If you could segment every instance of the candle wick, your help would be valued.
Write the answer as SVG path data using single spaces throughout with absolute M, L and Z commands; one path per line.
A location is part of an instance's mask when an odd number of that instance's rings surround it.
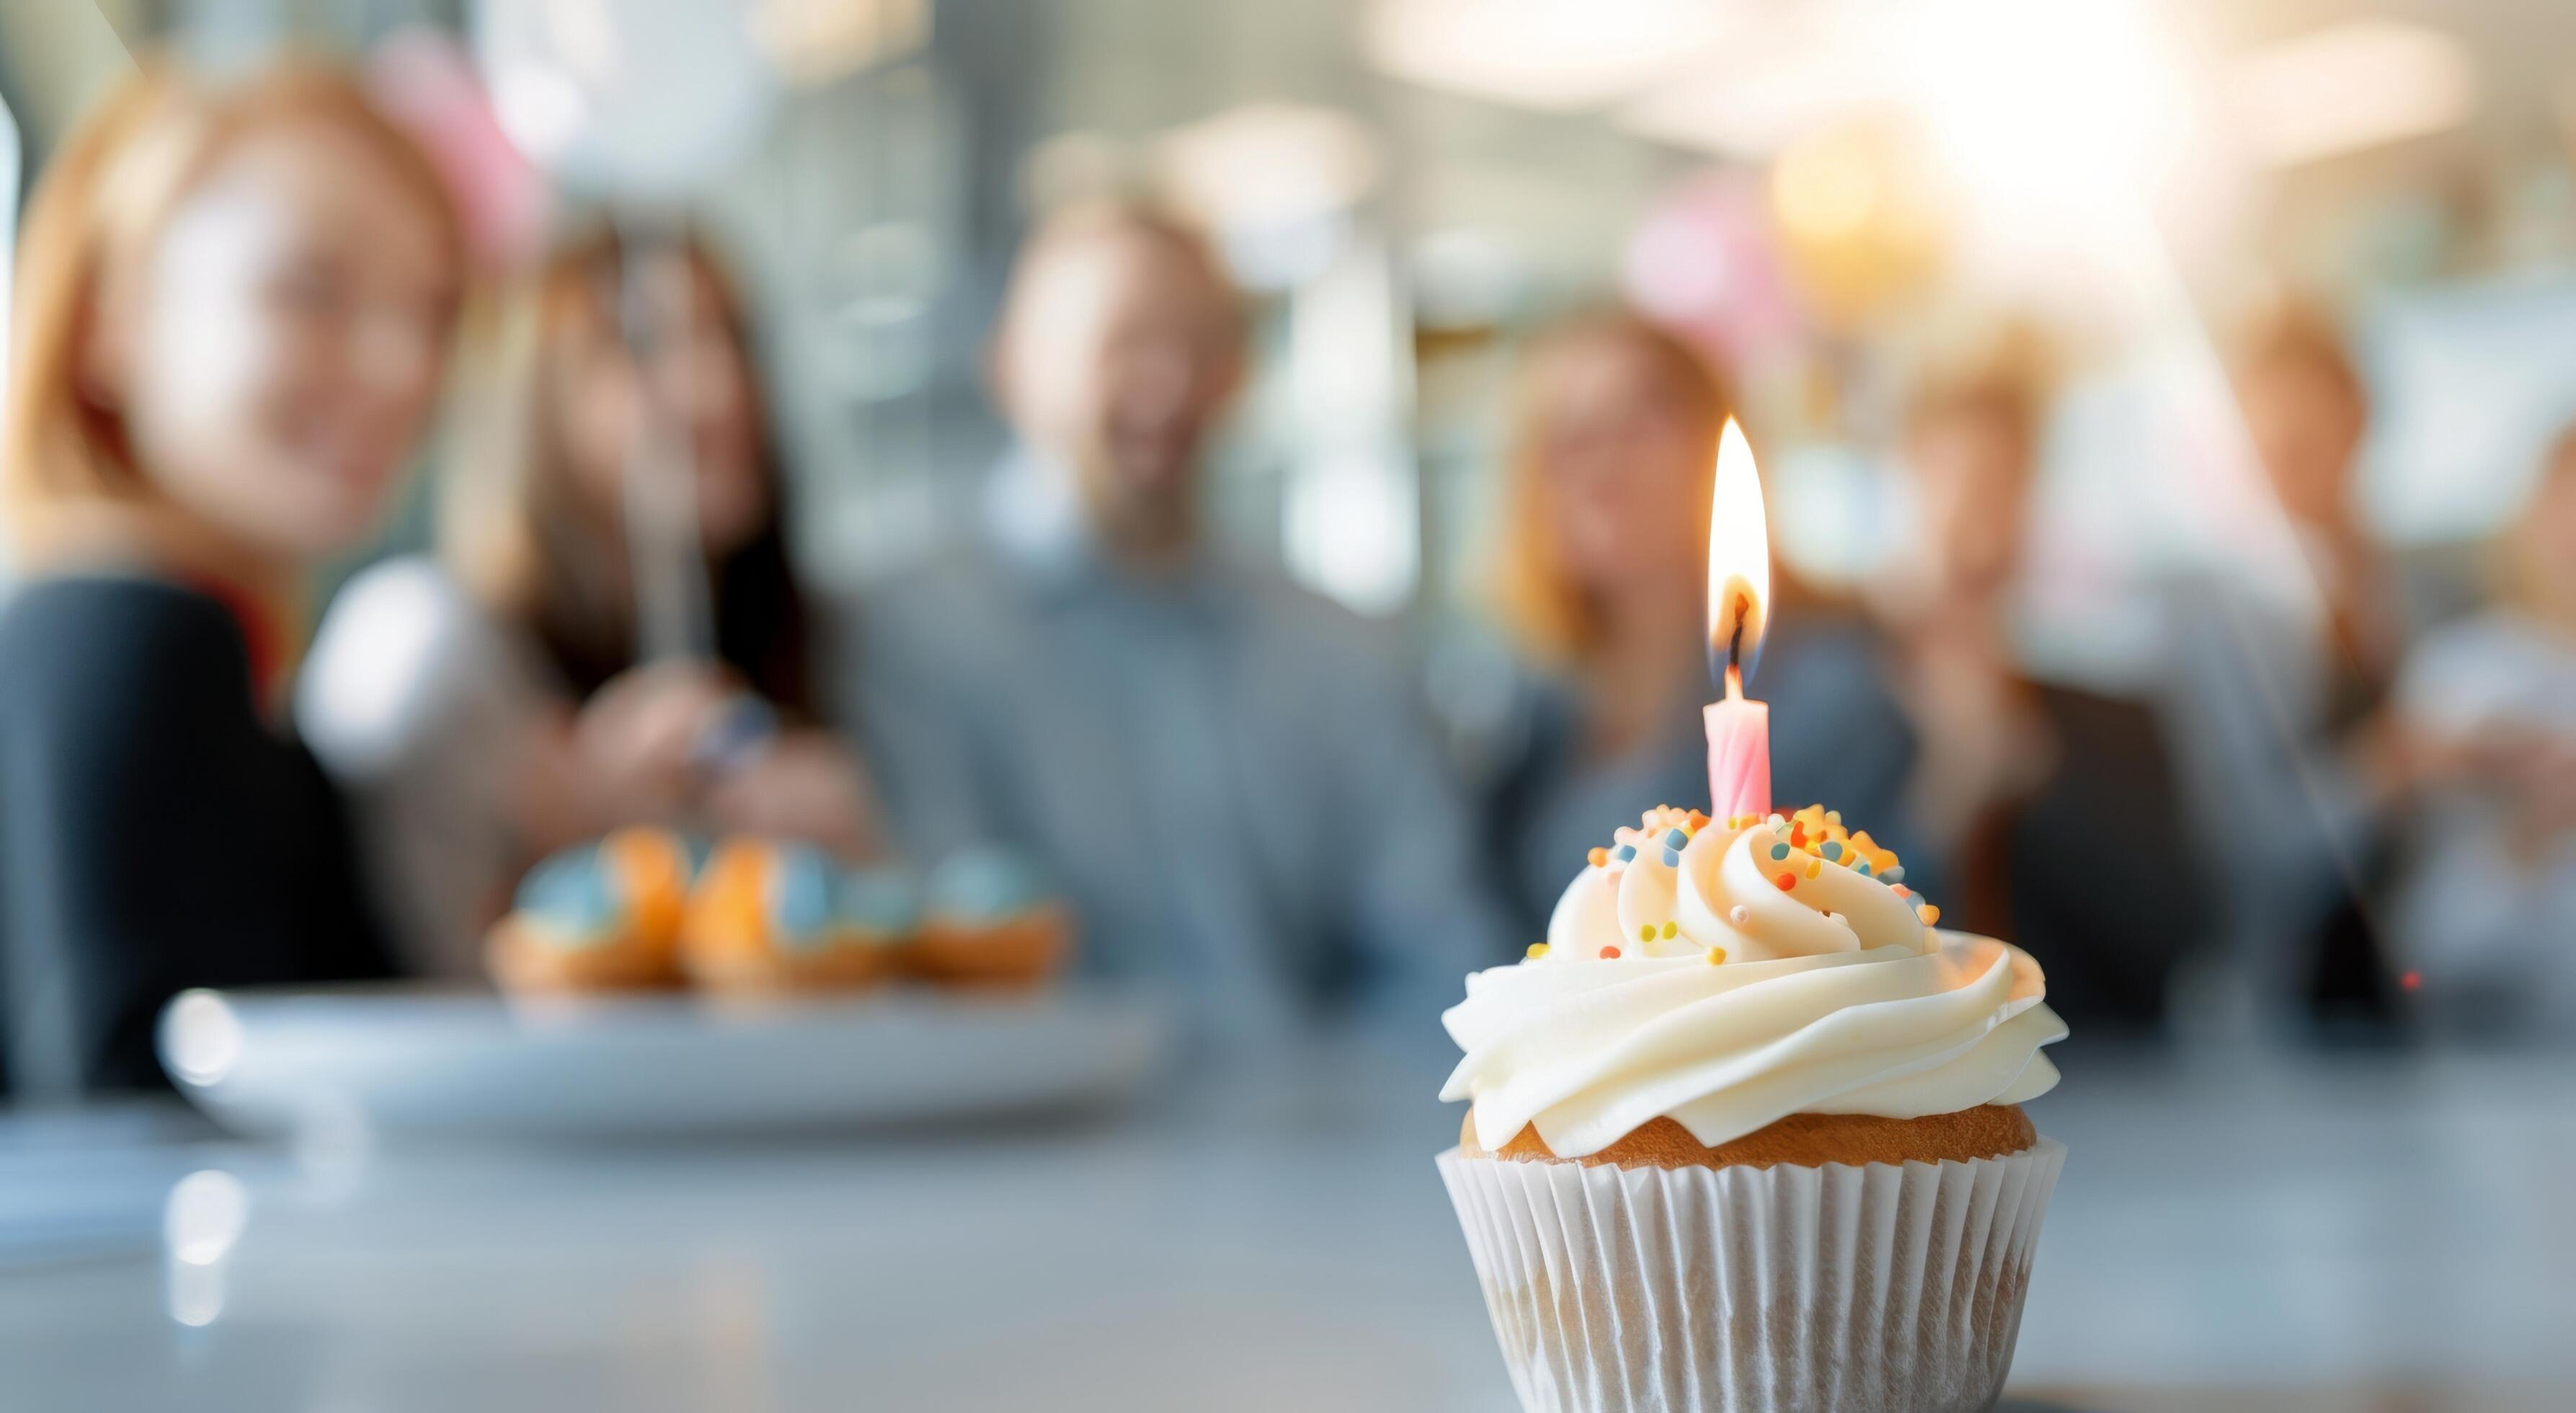
M 1744 638 L 1753 607 L 1749 595 L 1739 591 L 1729 595 L 1729 610 L 1724 624 L 1727 634 L 1724 660 L 1722 669 L 1717 658 L 1716 626 L 1712 627 L 1709 647 L 1711 677 L 1723 679 L 1729 699 L 1740 699 Z

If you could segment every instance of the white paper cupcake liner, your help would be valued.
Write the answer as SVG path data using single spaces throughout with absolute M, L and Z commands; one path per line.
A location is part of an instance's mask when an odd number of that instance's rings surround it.
M 1664 1169 L 1469 1158 L 1452 1148 L 1436 1160 L 1458 1210 L 1516 1392 L 1531 1413 L 1717 1413 L 1721 1410 L 1931 1411 L 1985 1409 L 1997 1399 L 2010 1363 L 2038 1231 L 2066 1150 L 2045 1138 L 2023 1153 L 1969 1162 Z

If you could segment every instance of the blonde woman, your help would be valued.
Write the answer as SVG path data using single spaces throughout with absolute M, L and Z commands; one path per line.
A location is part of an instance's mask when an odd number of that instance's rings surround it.
M 457 225 L 432 169 L 340 70 L 290 61 L 221 84 L 161 62 L 135 71 L 49 162 L 23 226 L 1 513 L 25 579 L 0 621 L 0 937 L 10 1082 L 29 1095 L 159 1082 L 152 1035 L 160 1005 L 181 988 L 357 977 L 387 970 L 330 786 L 286 727 L 282 706 L 308 568 L 370 540 L 436 400 L 463 276 Z
M 1675 337 L 1624 311 L 1583 315 L 1540 336 L 1527 353 L 1516 394 L 1503 528 L 1493 578 L 1501 619 L 1521 657 L 1520 687 L 1488 782 L 1486 819 L 1502 894 L 1526 936 L 1539 936 L 1568 871 L 1614 828 L 1656 804 L 1704 801 L 1708 790 L 1701 706 L 1710 698 L 1704 576 L 1713 462 L 1730 401 L 1719 376 Z M 1896 808 L 1911 745 L 1906 723 L 1879 684 L 1872 642 L 1856 621 L 1776 574 L 1775 628 L 1754 683 L 1763 696 L 1796 706 L 1773 713 L 1775 798 L 1789 806 L 1822 799 L 1903 851 L 1906 827 Z
M 658 824 L 809 839 L 853 859 L 878 851 L 875 811 L 858 760 L 821 728 L 811 616 L 787 559 L 788 492 L 773 452 L 742 305 L 719 260 L 692 238 L 668 260 L 655 252 L 639 285 L 617 236 L 604 224 L 569 236 L 478 325 L 442 500 L 437 557 L 388 560 L 350 582 L 323 623 L 298 697 L 299 720 L 325 766 L 352 796 L 378 888 L 396 904 L 397 940 L 411 965 L 438 976 L 480 976 L 480 940 L 524 870 L 547 852 L 628 824 Z M 710 635 L 702 656 L 655 659 L 643 633 L 627 532 L 625 479 L 649 435 L 685 451 Z M 630 341 L 624 310 L 639 289 L 660 303 L 649 340 Z

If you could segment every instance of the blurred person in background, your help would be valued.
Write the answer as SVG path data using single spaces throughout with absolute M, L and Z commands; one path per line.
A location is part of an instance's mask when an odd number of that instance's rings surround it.
M 2023 565 L 2046 397 L 2036 348 L 2018 336 L 1988 355 L 1936 370 L 1914 389 L 1901 457 L 1917 509 L 1914 532 L 1873 590 L 1892 668 L 1891 693 L 1911 717 L 1917 745 L 1905 790 L 1909 817 L 1938 867 L 1942 926 L 2011 939 L 2047 967 L 2051 1007 L 2093 1023 L 2152 1025 L 2163 1017 L 2170 974 L 2184 951 L 2202 942 L 2212 910 L 2157 717 L 2145 706 L 2036 680 L 2022 669 L 2011 641 L 2011 615 Z
M 983 534 L 961 552 L 871 596 L 859 648 L 865 670 L 855 705 L 884 765 L 891 808 L 922 858 L 976 842 L 1020 848 L 1039 860 L 1078 908 L 1086 961 L 1098 971 L 1175 982 L 1207 1029 L 1250 1039 L 1280 1033 L 1324 1003 L 1375 982 L 1378 995 L 1491 959 L 1498 933 L 1475 879 L 1465 818 L 1420 714 L 1396 643 L 1363 620 L 1211 545 L 1199 513 L 1211 439 L 1243 375 L 1245 330 L 1235 294 L 1211 251 L 1193 231 L 1140 207 L 1098 207 L 1058 213 L 1030 236 L 1018 258 L 990 355 L 993 387 L 1019 447 L 986 488 Z
M 51 159 L 32 199 L 20 244 L 19 323 L 8 406 L 5 516 L 26 579 L 0 622 L 0 941 L 10 1080 L 27 1096 L 158 1083 L 153 1030 L 163 1002 L 183 989 L 377 976 L 391 969 L 330 784 L 288 728 L 283 696 L 297 650 L 304 574 L 373 536 L 437 400 L 464 273 L 458 226 L 434 171 L 341 71 L 296 61 L 218 82 L 154 61 L 130 74 Z
M 1704 806 L 1709 786 L 1703 705 L 1711 699 L 1705 575 L 1714 461 L 1731 400 L 1721 379 L 1685 343 L 1631 313 L 1606 312 L 1575 318 L 1541 335 L 1529 350 L 1517 389 L 1502 538 L 1492 578 L 1502 620 L 1524 655 L 1517 698 L 1499 727 L 1482 818 L 1518 935 L 1537 941 L 1558 898 L 1590 849 L 1655 805 Z M 1913 748 L 1911 726 L 1884 689 L 1866 627 L 1775 571 L 1770 634 L 1756 668 L 1760 695 L 1781 705 L 1772 718 L 1774 798 L 1787 809 L 1819 800 L 1903 854 L 1909 845 L 1899 805 Z
M 2371 411 L 2366 389 L 2334 324 L 2315 308 L 2294 304 L 2261 324 L 2247 341 L 2235 372 L 2240 410 L 2268 485 L 2302 550 L 2302 568 L 2317 592 L 2313 609 L 2272 608 L 2263 597 L 2215 575 L 2179 587 L 2173 607 L 2174 719 L 2209 852 L 2227 895 L 2226 950 L 2245 967 L 2256 1004 L 2337 1024 L 2384 1025 L 2391 1017 L 2391 969 L 2367 920 L 2384 900 L 2396 845 L 2394 813 L 2411 788 L 2407 752 L 2385 709 L 2410 619 L 2399 577 L 2361 524 L 2352 486 Z
M 2435 631 L 2407 656 L 2396 687 L 2394 708 L 2425 795 L 2394 912 L 2406 963 L 2420 972 L 2419 1006 L 2438 1024 L 2485 1034 L 2576 1033 L 2576 424 L 2560 434 L 2524 507 L 2500 544 L 2501 602 L 2489 611 Z
M 394 904 L 398 937 L 418 967 L 439 975 L 480 975 L 480 939 L 526 868 L 551 851 L 628 824 L 656 824 L 806 839 L 858 860 L 879 848 L 871 793 L 859 761 L 818 724 L 816 632 L 788 559 L 785 498 L 739 298 L 717 259 L 692 237 L 660 268 L 682 285 L 656 316 L 669 324 L 639 345 L 620 319 L 630 293 L 627 250 L 604 224 L 564 241 L 478 323 L 440 508 L 438 556 L 389 560 L 352 579 L 323 620 L 298 701 L 299 718 L 319 757 L 357 803 L 369 860 Z M 671 437 L 689 469 L 713 632 L 712 658 L 646 660 L 627 520 L 627 479 L 651 436 Z

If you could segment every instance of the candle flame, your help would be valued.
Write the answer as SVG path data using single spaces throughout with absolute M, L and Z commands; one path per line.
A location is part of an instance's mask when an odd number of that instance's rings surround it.
M 1767 623 L 1770 576 L 1766 515 L 1754 456 L 1736 421 L 1729 417 L 1722 434 L 1712 494 L 1707 563 L 1707 603 L 1712 677 L 1721 681 L 1732 695 L 1740 694 L 1742 677 L 1752 670 Z

